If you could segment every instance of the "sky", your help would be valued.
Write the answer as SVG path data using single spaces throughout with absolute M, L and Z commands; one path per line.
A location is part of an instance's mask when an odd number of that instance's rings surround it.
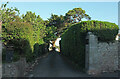
M 17 7 L 20 11 L 21 14 L 25 14 L 27 11 L 31 11 L 37 13 L 35 14 L 40 15 L 43 20 L 47 20 L 48 17 L 49 19 L 52 13 L 54 14 L 61 15 L 65 15 L 65 13 L 66 13 L 70 10 L 74 8 L 78 8 L 79 7 L 86 11 L 86 12 L 90 17 L 91 15 L 91 20 L 107 21 L 109 22 L 116 23 L 118 26 L 118 2 L 9 2 L 8 6 L 6 7 Z M 83 20 L 85 20 L 84 18 Z
M 118 2 L 120 0 L 0 0 L 3 2 L 7 1 L 14 2 Z

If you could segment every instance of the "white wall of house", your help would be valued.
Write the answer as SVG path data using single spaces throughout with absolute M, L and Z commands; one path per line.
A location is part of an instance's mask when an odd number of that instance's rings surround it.
M 62 38 L 58 38 L 55 43 L 56 46 L 59 46 L 59 42 L 61 39 Z M 56 47 L 56 51 L 59 51 L 58 47 L 57 49 Z
M 56 46 L 59 46 L 59 42 L 61 39 L 62 38 L 57 38 L 56 42 L 55 43 Z M 51 46 L 52 48 L 52 44 L 49 45 L 49 51 L 53 50 L 51 49 L 50 48 Z M 57 49 L 56 47 L 56 51 L 60 51 Z M 51 43 L 52 43 L 52 41 L 50 41 Z
M 56 46 L 59 46 L 59 41 L 62 39 L 60 38 L 59 37 L 55 43 Z
M 53 50 L 51 49 L 52 45 L 53 44 L 49 44 L 49 51 Z M 51 41 L 50 41 L 51 43 L 53 42 Z

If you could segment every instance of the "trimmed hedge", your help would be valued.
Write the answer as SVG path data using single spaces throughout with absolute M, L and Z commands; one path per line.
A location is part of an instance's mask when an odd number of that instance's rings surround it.
M 85 68 L 85 50 L 86 38 L 85 40 L 87 32 L 91 31 L 93 33 L 99 37 L 99 41 L 104 42 L 109 42 L 114 41 L 119 29 L 117 25 L 114 23 L 99 21 L 83 21 L 83 22 L 72 25 L 62 34 L 61 39 L 61 50 L 62 54 L 69 58 L 69 59 L 73 61 L 77 64 L 78 64 L 80 68 Z

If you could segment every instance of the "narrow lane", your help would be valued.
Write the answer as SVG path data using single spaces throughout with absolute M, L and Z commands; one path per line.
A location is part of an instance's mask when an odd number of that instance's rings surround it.
M 38 61 L 39 64 L 34 67 L 33 71 L 29 73 L 29 77 L 31 75 L 34 77 L 88 77 L 88 75 L 84 73 L 78 71 L 73 68 L 67 63 L 66 63 L 62 57 L 56 52 L 51 52 L 47 57 L 40 59 L 39 63 Z
M 49 55 L 39 60 L 38 65 L 35 66 L 32 72 L 31 72 L 26 76 L 29 77 L 92 77 L 92 76 L 87 75 L 87 74 L 77 70 L 71 66 L 67 61 L 66 63 L 66 60 L 56 52 L 51 52 L 48 54 Z M 100 74 L 96 76 L 93 77 L 117 77 L 118 77 L 118 72 L 114 72 L 112 73 L 108 73 Z

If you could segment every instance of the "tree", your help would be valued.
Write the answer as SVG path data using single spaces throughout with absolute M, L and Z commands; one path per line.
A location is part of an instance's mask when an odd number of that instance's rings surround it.
M 25 54 L 26 53 L 25 49 L 28 44 L 26 42 L 30 43 L 30 47 L 34 46 L 32 45 L 33 37 L 32 39 L 33 31 L 32 27 L 29 23 L 21 22 L 11 22 L 9 23 L 8 23 L 6 28 L 4 30 L 6 31 L 3 31 L 3 36 L 4 38 L 3 39 L 6 46 L 10 44 L 11 46 L 11 43 L 14 47 L 14 50 L 20 53 L 24 53 Z
M 55 32 L 58 34 L 61 30 L 61 28 L 64 28 L 64 16 L 60 15 L 60 16 L 53 14 L 50 15 L 52 16 L 48 19 L 49 20 L 45 22 L 47 22 L 46 26 L 48 27 L 53 26 L 57 28 Z
M 16 22 L 18 21 L 19 23 L 20 19 L 19 15 L 19 11 L 16 7 L 12 8 L 14 7 L 8 8 L 6 8 L 6 7 L 8 3 L 8 1 L 6 4 L 2 4 L 0 8 L 0 14 L 1 12 L 0 21 L 0 32 L 2 27 L 2 30 L 3 28 L 2 33 L 3 36 L 2 37 L 4 42 L 4 37 L 5 39 L 4 34 L 7 33 L 6 28 L 9 23 L 15 21 L 13 22 L 17 21 Z
M 47 21 L 46 19 L 45 24 L 47 28 L 46 27 L 47 35 L 45 39 L 50 42 L 49 43 L 51 42 L 49 41 L 53 41 L 52 45 L 54 46 L 52 47 L 55 47 L 55 43 L 57 38 L 58 38 L 60 31 L 61 33 L 61 28 L 65 27 L 64 26 L 64 16 L 60 15 L 60 16 L 53 14 L 51 14 L 51 16 Z
M 50 41 L 54 41 L 57 37 L 55 34 L 57 28 L 53 26 L 49 26 L 51 27 L 47 27 L 46 30 L 46 37 L 44 37 L 44 41 L 47 43 L 50 43 Z
M 60 16 L 53 14 L 51 14 L 51 17 L 47 20 L 49 20 L 49 24 L 47 25 L 52 26 L 52 25 L 58 28 L 60 28 L 61 25 L 64 21 L 64 16 L 60 15 Z
M 65 16 L 60 15 L 60 16 L 53 14 L 51 14 L 51 16 L 48 20 L 47 22 L 46 20 L 46 26 L 49 27 L 53 26 L 56 27 L 56 30 L 52 32 L 55 32 L 53 33 L 56 37 L 56 39 L 54 39 L 53 44 L 53 48 L 55 45 L 56 40 L 60 35 L 61 37 L 61 35 L 72 23 L 81 22 L 83 17 L 84 18 L 85 18 L 89 20 L 92 18 L 87 14 L 84 12 L 86 11 L 81 9 L 83 8 L 74 8 L 73 10 L 69 10 L 66 14 Z M 51 40 L 53 40 L 52 38 Z
M 19 14 L 20 14 L 18 9 L 16 7 L 12 8 L 14 7 L 8 8 L 5 7 L 7 6 L 8 2 L 6 4 L 2 4 L 0 8 L 0 12 L 1 14 L 0 19 L 1 17 L 0 21 L 2 21 L 4 27 L 7 23 L 8 22 L 20 20 Z
M 86 11 L 81 8 L 75 8 L 71 10 L 70 10 L 66 13 L 65 18 L 66 19 L 68 23 L 72 23 L 81 22 L 83 17 L 84 18 L 85 18 L 89 20 L 92 18 L 87 14 L 84 12 Z
M 24 15 L 22 15 L 22 21 L 25 22 L 30 23 L 33 27 L 33 31 L 34 31 L 33 35 L 35 42 L 40 44 L 44 41 L 43 40 L 42 41 L 43 37 L 45 37 L 46 31 L 45 32 L 46 26 L 45 27 L 44 22 L 40 16 L 40 15 L 37 16 L 36 14 L 31 12 L 30 10 L 29 12 L 28 12 Z

